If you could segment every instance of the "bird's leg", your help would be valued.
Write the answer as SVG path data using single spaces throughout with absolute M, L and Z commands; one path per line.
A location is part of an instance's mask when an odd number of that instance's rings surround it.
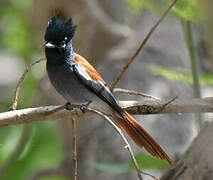
M 69 106 L 72 104 L 69 102 L 67 102 L 64 107 L 66 110 L 73 110 L 73 108 Z
M 81 109 L 82 113 L 86 113 L 86 108 L 90 105 L 92 101 L 91 100 L 89 101 L 87 102 L 89 103 L 83 104 L 80 106 L 80 111 Z

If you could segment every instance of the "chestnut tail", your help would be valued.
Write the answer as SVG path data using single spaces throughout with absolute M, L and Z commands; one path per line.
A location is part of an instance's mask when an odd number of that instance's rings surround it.
M 130 137 L 140 148 L 144 147 L 151 155 L 161 159 L 165 159 L 171 164 L 172 164 L 172 160 L 170 158 L 164 151 L 160 146 L 145 129 L 128 113 L 125 110 L 124 112 L 125 118 L 120 117 L 116 114 L 114 110 L 111 111 L 113 111 L 112 116 L 113 114 L 113 118 L 118 124 Z

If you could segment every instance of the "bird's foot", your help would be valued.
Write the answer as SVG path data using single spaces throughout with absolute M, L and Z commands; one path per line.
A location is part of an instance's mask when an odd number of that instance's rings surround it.
M 81 112 L 82 110 L 82 113 L 86 113 L 86 108 L 90 105 L 92 101 L 88 101 L 88 103 L 84 104 L 83 103 L 80 107 Z

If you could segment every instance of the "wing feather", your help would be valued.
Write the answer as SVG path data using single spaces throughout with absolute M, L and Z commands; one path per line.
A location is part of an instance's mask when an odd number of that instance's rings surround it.
M 87 89 L 95 94 L 99 97 L 111 107 L 116 110 L 117 113 L 124 117 L 124 115 L 123 111 L 117 103 L 117 102 L 113 95 L 110 91 L 105 82 L 98 73 L 84 58 L 77 54 L 76 55 L 74 59 L 72 59 L 72 68 L 74 73 L 79 80 Z M 81 67 L 87 67 L 85 68 L 79 68 Z

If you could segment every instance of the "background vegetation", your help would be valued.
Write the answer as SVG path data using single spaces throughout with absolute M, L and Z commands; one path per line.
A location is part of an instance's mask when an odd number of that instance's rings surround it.
M 105 51 L 110 51 L 113 46 L 120 47 L 129 36 L 121 34 L 110 34 L 107 28 L 100 23 L 95 21 L 92 16 L 84 20 L 86 16 L 92 12 L 83 0 L 79 2 L 74 0 L 49 2 L 48 1 L 10 0 L 2 0 L 0 8 L 0 79 L 0 112 L 7 111 L 12 102 L 13 93 L 18 80 L 25 67 L 34 60 L 44 57 L 43 45 L 43 38 L 48 18 L 56 12 L 60 12 L 66 17 L 72 16 L 74 20 L 78 22 L 80 27 L 76 35 L 75 43 L 78 51 L 97 65 L 102 63 L 102 57 Z M 57 167 L 66 157 L 64 150 L 67 142 L 64 142 L 64 136 L 62 132 L 65 125 L 59 126 L 60 122 L 40 122 L 31 124 L 0 128 L 0 179 L 9 180 L 15 179 L 20 180 L 31 178 L 36 169 L 44 167 Z M 180 0 L 170 14 L 170 18 L 175 20 L 181 24 L 182 31 L 185 36 L 185 44 L 190 58 L 191 70 L 171 68 L 167 66 L 162 67 L 157 64 L 150 66 L 149 70 L 152 76 L 163 77 L 175 82 L 189 83 L 189 86 L 196 84 L 193 88 L 196 96 L 200 96 L 200 88 L 199 84 L 207 86 L 211 88 L 212 84 L 212 44 L 210 31 L 212 27 L 211 20 L 207 18 L 212 12 L 208 10 L 208 6 L 211 2 L 207 0 L 202 2 L 195 0 Z M 136 24 L 148 14 L 159 16 L 166 10 L 172 0 L 158 0 L 157 3 L 153 0 L 120 0 L 119 5 L 112 1 L 108 3 L 104 0 L 100 5 L 105 11 L 115 22 L 133 28 L 141 29 Z M 41 106 L 53 104 L 58 104 L 64 102 L 61 98 L 57 96 L 49 84 L 46 73 L 44 61 L 34 66 L 32 70 L 28 75 L 21 90 L 20 98 L 18 109 L 29 107 Z M 125 161 L 106 162 L 100 158 L 100 161 L 93 160 L 89 162 L 85 162 L 88 167 L 97 169 L 96 173 L 106 173 L 113 174 L 112 177 L 117 177 L 121 174 L 125 174 L 133 169 L 129 160 Z M 140 153 L 136 158 L 144 163 L 141 165 L 143 169 L 151 169 L 159 171 L 165 171 L 168 167 L 167 163 Z M 49 177 L 41 177 L 42 180 L 61 180 L 66 178 L 62 176 L 53 176 Z M 143 36 L 137 37 L 142 40 Z M 105 138 L 109 138 L 109 133 Z M 152 24 L 157 21 L 153 20 Z M 171 50 L 167 49 L 166 52 Z

